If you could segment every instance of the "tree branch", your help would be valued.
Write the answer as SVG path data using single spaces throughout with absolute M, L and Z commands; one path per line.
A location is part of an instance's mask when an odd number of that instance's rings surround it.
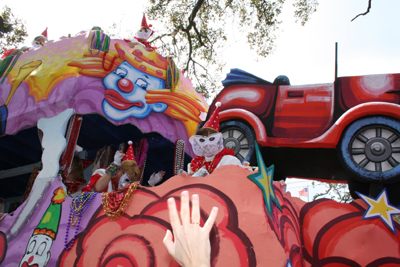
M 188 19 L 188 25 L 186 29 L 183 30 L 185 31 L 187 30 L 190 31 L 194 23 L 194 19 L 196 18 L 197 14 L 201 7 L 204 2 L 204 0 L 198 0 L 195 5 Z
M 364 16 L 369 13 L 371 8 L 371 4 L 372 0 L 369 0 L 368 3 L 368 7 L 366 12 L 358 14 L 358 15 L 351 20 L 351 22 L 353 21 L 358 17 L 362 15 L 363 16 Z
M 189 62 L 193 60 L 192 55 L 192 41 L 190 36 L 190 32 L 188 31 L 190 31 L 187 27 L 185 30 L 186 35 L 187 33 L 187 38 L 189 45 L 188 58 L 186 66 L 184 69 L 184 72 L 188 71 L 189 67 Z
M 202 39 L 202 36 L 198 30 L 196 26 L 195 22 L 193 22 L 193 26 L 196 33 L 198 37 L 199 43 L 202 45 L 200 46 L 208 47 L 203 43 Z
M 151 43 L 159 39 L 161 40 L 163 37 L 168 36 L 175 36 L 177 33 L 179 29 L 178 27 L 176 30 L 170 33 L 160 35 L 155 38 L 148 43 Z

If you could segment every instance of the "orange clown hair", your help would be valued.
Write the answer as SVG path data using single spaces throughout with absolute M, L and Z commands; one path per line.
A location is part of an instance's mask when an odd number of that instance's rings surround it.
M 168 69 L 173 61 L 170 59 L 168 60 L 152 50 L 147 49 L 140 45 L 136 45 L 131 52 L 125 49 L 120 43 L 116 43 L 114 47 L 110 46 L 110 52 L 98 52 L 98 50 L 93 50 L 94 57 L 91 53 L 84 54 L 85 58 L 71 62 L 67 65 L 80 68 L 80 75 L 104 78 L 108 74 L 116 69 L 119 65 L 125 61 L 137 69 L 153 76 L 166 80 L 168 79 L 167 74 Z M 145 97 L 147 104 L 160 103 L 165 103 L 169 107 L 163 112 L 171 117 L 183 121 L 190 134 L 194 134 L 191 129 L 196 127 L 197 123 L 201 121 L 199 117 L 201 112 L 207 112 L 207 108 L 195 95 L 195 94 L 185 90 L 185 85 L 180 84 L 182 79 L 179 79 L 171 89 L 153 89 L 149 88 Z

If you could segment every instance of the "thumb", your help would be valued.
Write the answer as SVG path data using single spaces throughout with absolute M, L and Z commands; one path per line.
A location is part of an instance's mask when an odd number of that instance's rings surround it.
M 167 230 L 166 234 L 163 240 L 163 242 L 168 251 L 170 255 L 174 255 L 174 243 L 172 239 L 173 239 L 173 236 L 170 230 Z

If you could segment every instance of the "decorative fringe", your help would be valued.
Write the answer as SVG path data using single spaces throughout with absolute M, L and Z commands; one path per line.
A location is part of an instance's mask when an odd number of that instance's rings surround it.
M 82 122 L 82 115 L 76 114 L 74 114 L 71 118 L 68 125 L 66 136 L 67 146 L 62 155 L 60 159 L 60 169 L 62 172 L 62 176 L 64 179 L 70 174 L 71 170 L 72 162 L 74 154 L 76 144 L 78 139 L 81 126 Z
M 110 37 L 100 31 L 95 31 L 93 34 L 90 46 L 90 51 L 92 56 L 96 56 L 101 52 L 107 52 L 109 51 L 110 41 Z M 94 50 L 98 50 L 97 54 L 94 55 L 92 51 Z
M 172 90 L 170 91 L 174 92 L 179 81 L 180 75 L 179 69 L 177 67 L 172 57 L 167 57 L 168 64 L 167 71 L 166 88 Z
M 140 179 L 139 184 L 142 185 L 143 180 L 143 176 L 146 163 L 147 155 L 148 150 L 149 146 L 147 139 L 143 138 L 140 142 L 139 145 L 138 150 L 135 157 L 136 157 L 137 162 L 140 172 Z

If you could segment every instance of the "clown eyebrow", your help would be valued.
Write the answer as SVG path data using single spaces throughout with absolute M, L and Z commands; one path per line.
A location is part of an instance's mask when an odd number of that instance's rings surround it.
M 144 75 L 148 80 L 149 78 L 147 75 Z

